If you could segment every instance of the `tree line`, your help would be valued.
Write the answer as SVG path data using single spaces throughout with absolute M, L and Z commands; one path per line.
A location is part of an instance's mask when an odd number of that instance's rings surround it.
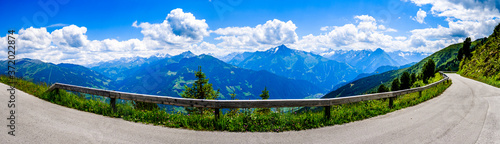
M 377 91 L 380 93 L 383 92 L 396 91 L 400 90 L 409 89 L 412 87 L 416 87 L 420 86 L 414 84 L 419 80 L 423 80 L 424 83 L 427 83 L 430 78 L 434 77 L 435 71 L 436 66 L 434 61 L 430 58 L 424 65 L 421 72 L 418 77 L 415 73 L 411 74 L 405 71 L 401 76 L 400 78 L 396 77 L 392 82 L 390 88 L 382 84 L 379 86 Z

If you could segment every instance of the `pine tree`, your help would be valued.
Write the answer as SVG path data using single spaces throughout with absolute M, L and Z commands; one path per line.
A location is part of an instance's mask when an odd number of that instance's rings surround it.
M 400 88 L 401 90 L 408 89 L 410 88 L 412 84 L 410 78 L 410 74 L 408 72 L 404 72 L 401 77 L 401 78 L 400 82 L 401 80 Z
M 495 27 L 494 31 L 492 35 L 495 36 L 496 36 L 500 35 L 500 24 L 496 26 Z
M 381 84 L 378 88 L 378 93 L 387 92 L 390 90 L 383 84 Z
M 434 77 L 435 69 L 435 64 L 433 60 L 431 59 L 430 59 L 424 64 L 422 72 L 423 74 L 423 79 L 424 83 L 427 83 L 427 81 L 429 78 Z
M 463 48 L 460 48 L 458 52 L 457 59 L 460 61 L 462 61 L 463 57 Z
M 231 100 L 235 100 L 236 95 L 234 91 L 232 92 L 234 93 L 228 94 L 231 96 Z
M 192 86 L 193 87 L 187 87 L 189 86 L 185 85 L 185 89 L 181 94 L 182 98 L 202 99 L 217 99 L 220 93 L 219 90 L 215 91 L 212 87 L 212 84 L 208 83 L 209 79 L 208 78 L 207 80 L 205 75 L 202 71 L 201 66 L 199 66 L 199 70 L 195 73 L 195 75 L 197 79 Z M 203 109 L 201 108 L 187 107 L 186 110 L 190 113 L 194 113 L 198 110 L 200 114 L 203 114 Z M 209 110 L 204 110 L 207 111 Z
M 413 85 L 417 80 L 417 77 L 415 73 L 412 73 L 410 77 L 410 82 L 411 84 L 409 85 Z
M 398 78 L 394 79 L 391 85 L 391 91 L 396 91 L 400 90 L 400 82 Z
M 268 92 L 267 87 L 264 87 L 266 88 L 262 91 L 262 95 L 261 93 L 260 96 L 262 99 L 263 100 L 265 100 L 269 98 L 270 97 L 269 94 L 269 90 Z M 257 111 L 261 113 L 267 114 L 271 111 L 270 110 L 269 108 L 264 108 L 257 110 Z
M 260 94 L 260 97 L 264 100 L 269 98 L 269 90 L 268 92 L 267 87 L 265 87 L 265 88 L 262 92 L 262 94 Z
M 464 57 L 468 59 L 469 58 L 471 57 L 471 48 L 470 50 L 471 46 L 471 38 L 469 37 L 468 36 L 464 42 L 463 47 L 463 53 Z

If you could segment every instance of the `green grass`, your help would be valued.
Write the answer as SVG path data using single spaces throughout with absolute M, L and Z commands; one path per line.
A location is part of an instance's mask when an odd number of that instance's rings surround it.
M 500 80 L 496 80 L 496 78 L 487 77 L 483 76 L 473 75 L 466 75 L 460 72 L 457 72 L 462 76 L 472 79 L 488 84 L 496 87 L 500 88 Z
M 323 116 L 323 111 L 308 111 L 299 113 L 293 112 L 277 113 L 279 112 L 272 112 L 268 114 L 263 114 L 250 109 L 233 115 L 223 114 L 217 122 L 213 114 L 198 115 L 194 115 L 178 113 L 170 114 L 163 110 L 157 110 L 147 111 L 134 109 L 130 102 L 121 103 L 117 104 L 117 113 L 112 112 L 107 98 L 102 98 L 91 99 L 61 90 L 57 95 L 55 92 L 45 93 L 48 87 L 45 83 L 36 84 L 25 80 L 17 79 L 18 82 L 16 88 L 32 95 L 59 105 L 106 116 L 121 118 L 130 121 L 176 128 L 184 128 L 196 130 L 242 132 L 248 131 L 253 132 L 276 132 L 302 130 L 334 125 L 346 123 L 381 115 L 417 104 L 433 98 L 442 93 L 445 89 L 451 85 L 451 81 L 440 84 L 437 86 L 423 91 L 421 96 L 417 93 L 409 94 L 398 97 L 394 102 L 394 108 L 388 108 L 388 100 L 373 100 L 341 105 L 332 106 L 332 118 L 326 121 Z M 11 80 L 5 76 L 0 76 L 0 82 L 7 84 Z M 430 81 L 437 81 L 443 77 L 438 76 Z

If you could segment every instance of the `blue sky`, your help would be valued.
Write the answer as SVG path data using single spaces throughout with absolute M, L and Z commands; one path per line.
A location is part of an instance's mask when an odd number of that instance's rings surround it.
M 40 23 L 35 23 L 33 18 L 37 12 L 45 12 L 41 5 L 36 2 L 26 0 L 22 1 L 7 1 L 6 4 L 1 6 L 0 13 L 4 13 L 15 12 L 8 15 L 10 23 L 1 23 L 0 28 L 5 29 L 12 28 L 17 29 L 32 27 L 46 27 L 55 24 L 74 24 L 78 26 L 84 26 L 88 28 L 87 34 L 90 40 L 102 40 L 108 38 L 113 38 L 120 37 L 120 39 L 141 38 L 140 30 L 131 26 L 134 21 L 143 22 L 162 22 L 171 10 L 177 8 L 181 8 L 186 12 L 192 13 L 199 19 L 206 19 L 207 24 L 213 29 L 238 26 L 254 26 L 262 23 L 268 20 L 279 19 L 284 21 L 291 20 L 299 27 L 296 31 L 298 35 L 317 34 L 321 33 L 320 28 L 326 25 L 341 25 L 354 22 L 353 16 L 367 14 L 381 20 L 390 20 L 384 24 L 397 29 L 402 29 L 396 34 L 405 34 L 405 31 L 417 28 L 423 28 L 438 24 L 447 25 L 443 18 L 434 19 L 426 24 L 418 24 L 409 17 L 415 15 L 419 8 L 411 3 L 399 1 L 392 1 L 398 8 L 391 9 L 388 1 L 374 1 L 370 0 L 360 1 L 334 1 L 328 0 L 309 2 L 305 3 L 301 1 L 292 2 L 257 0 L 241 0 L 233 5 L 227 1 L 222 0 L 206 1 L 193 0 L 179 1 L 130 1 L 122 2 L 89 0 L 91 1 L 71 1 L 63 5 L 58 3 L 58 12 L 52 17 L 48 15 L 47 22 L 43 22 L 42 18 L 38 16 Z M 226 12 L 222 7 L 219 13 L 214 5 L 218 5 L 217 3 L 228 5 Z M 52 31 L 61 27 L 52 27 L 47 30 Z M 23 21 L 23 17 L 32 23 L 28 24 Z
M 500 23 L 499 2 L 492 0 L 477 1 L 473 0 L 444 0 L 440 1 L 412 0 L 403 0 L 375 1 L 371 0 L 335 1 L 291 1 L 237 0 L 221 0 L 147 1 L 105 1 L 45 0 L 35 1 L 22 0 L 18 1 L 1 1 L 0 12 L 5 22 L 0 23 L 0 30 L 19 29 L 22 45 L 21 56 L 40 59 L 51 62 L 90 63 L 123 57 L 140 56 L 147 56 L 159 53 L 177 54 L 184 51 L 190 50 L 198 54 L 207 53 L 222 55 L 233 52 L 264 50 L 284 43 L 291 48 L 322 54 L 339 49 L 372 49 L 381 48 L 387 51 L 399 50 L 433 52 L 450 44 L 462 41 L 468 36 L 478 38 L 488 36 L 495 25 Z M 49 53 L 55 55 L 51 58 L 45 58 L 42 54 Z

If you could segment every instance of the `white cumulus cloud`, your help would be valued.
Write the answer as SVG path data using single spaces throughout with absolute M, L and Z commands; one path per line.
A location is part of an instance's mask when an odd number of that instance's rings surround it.
M 329 30 L 329 26 L 323 26 L 325 27 L 321 27 L 320 30 L 323 31 L 328 31 Z
M 19 30 L 18 36 L 19 41 L 17 41 L 21 44 L 17 45 L 22 49 L 31 50 L 37 50 L 47 48 L 50 46 L 52 39 L 52 35 L 48 32 L 47 32 L 46 28 L 37 28 L 29 27 L 31 28 L 23 29 Z
M 500 14 L 497 6 L 499 1 L 491 0 L 478 1 L 474 0 L 441 0 L 437 1 L 421 0 L 412 0 L 410 1 L 418 6 L 431 5 L 430 13 L 436 17 L 444 17 L 446 22 L 448 22 L 448 27 L 439 25 L 433 28 L 415 29 L 410 31 L 412 35 L 410 37 L 411 41 L 411 46 L 418 47 L 425 50 L 435 51 L 448 45 L 459 42 L 463 42 L 466 37 L 470 37 L 474 40 L 479 38 L 486 37 L 491 34 L 494 27 L 500 23 Z M 417 21 L 418 19 L 418 12 L 417 14 Z
M 16 47 L 16 58 L 28 58 L 37 59 L 48 62 L 57 63 L 71 63 L 83 65 L 104 61 L 112 60 L 117 58 L 138 56 L 145 57 L 162 52 L 161 50 L 152 50 L 147 48 L 143 41 L 136 39 L 131 39 L 124 41 L 119 41 L 115 39 L 96 40 L 88 41 L 86 33 L 87 29 L 84 27 L 79 27 L 75 25 L 71 25 L 55 30 L 51 33 L 47 32 L 47 28 L 28 28 L 19 30 L 19 34 L 15 35 L 18 39 Z M 2 48 L 6 45 L 5 37 L 1 37 L 0 44 L 3 43 Z
M 367 15 L 360 15 L 358 16 L 353 16 L 357 23 L 353 24 L 346 24 L 342 26 L 328 26 L 332 30 L 325 34 L 315 35 L 310 34 L 302 37 L 302 39 L 292 46 L 302 50 L 315 52 L 320 53 L 327 51 L 331 49 L 370 49 L 383 48 L 387 50 L 399 49 L 405 43 L 401 41 L 396 39 L 389 35 L 383 34 L 386 32 L 393 32 L 397 30 L 391 28 L 387 28 L 386 26 L 377 24 L 376 19 L 371 16 Z
M 52 41 L 55 45 L 67 47 L 71 47 L 76 48 L 85 46 L 89 41 L 86 35 L 85 34 L 88 28 L 84 27 L 79 27 L 75 25 L 69 25 L 71 26 L 66 26 L 61 29 L 54 30 L 51 34 L 52 36 Z
M 177 8 L 171 11 L 166 18 L 162 23 L 151 23 L 147 22 L 141 23 L 137 26 L 137 21 L 133 23 L 133 27 L 141 28 L 141 32 L 144 36 L 144 39 L 154 41 L 159 45 L 166 45 L 164 44 L 173 45 L 180 45 L 196 43 L 202 41 L 204 37 L 209 36 L 208 25 L 204 19 L 200 20 L 196 19 L 194 15 L 190 13 L 184 13 L 182 9 Z
M 424 10 L 420 9 L 419 10 L 417 13 L 416 17 L 413 17 L 412 19 L 420 23 L 420 24 L 425 23 L 424 20 L 427 15 L 427 14 Z
M 234 27 L 220 28 L 212 32 L 219 35 L 222 35 L 214 39 L 218 40 L 222 40 L 222 42 L 216 45 L 223 47 L 234 48 L 248 48 L 254 50 L 261 48 L 268 48 L 271 46 L 282 44 L 289 44 L 294 43 L 298 41 L 298 37 L 295 31 L 297 28 L 295 24 L 291 21 L 284 22 L 276 19 L 267 21 L 265 24 L 260 24 L 255 27 Z

